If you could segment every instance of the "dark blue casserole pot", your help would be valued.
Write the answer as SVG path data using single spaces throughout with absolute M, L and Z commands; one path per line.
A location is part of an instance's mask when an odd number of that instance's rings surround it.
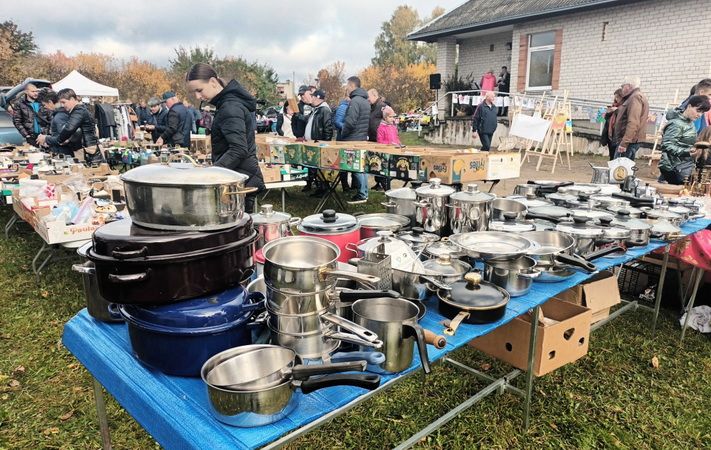
M 252 329 L 258 326 L 253 319 L 257 313 L 264 310 L 264 296 L 260 293 L 248 293 L 241 285 L 220 293 L 165 305 L 149 307 L 142 307 L 134 305 L 121 305 L 119 309 L 128 326 L 130 340 L 134 355 L 145 364 L 170 375 L 198 377 L 202 366 L 210 357 L 227 349 L 252 343 Z

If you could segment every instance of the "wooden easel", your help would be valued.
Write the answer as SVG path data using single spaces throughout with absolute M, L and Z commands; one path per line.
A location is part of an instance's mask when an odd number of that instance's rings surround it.
M 518 148 L 519 153 L 524 152 L 524 154 L 535 148 L 536 142 L 530 139 L 524 139 L 522 145 L 514 145 L 514 148 Z M 534 103 L 534 107 L 533 116 L 538 115 L 543 116 L 543 111 L 545 104 L 545 99 L 546 95 L 544 91 L 541 96 L 540 100 L 538 100 Z M 514 117 L 518 114 L 523 114 L 523 97 L 517 97 L 515 108 L 513 108 L 513 113 L 512 117 Z M 518 141 L 522 140 L 517 138 Z M 523 164 L 523 157 L 522 162 Z
M 552 172 L 554 174 L 558 159 L 564 163 L 561 153 L 560 154 L 561 147 L 565 148 L 569 170 L 571 169 L 570 157 L 572 153 L 572 133 L 566 132 L 566 123 L 572 114 L 570 102 L 568 100 L 568 91 L 565 90 L 562 102 L 558 102 L 556 98 L 544 117 L 552 122 L 540 151 L 529 152 L 536 153 L 539 159 L 535 171 L 539 171 L 544 158 L 553 159 Z

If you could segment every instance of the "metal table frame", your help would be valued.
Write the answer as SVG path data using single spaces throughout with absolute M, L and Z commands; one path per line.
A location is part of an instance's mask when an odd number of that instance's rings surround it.
M 306 186 L 306 181 L 301 179 L 297 180 L 284 181 L 271 183 L 265 183 L 266 191 L 260 200 L 262 201 L 268 196 L 271 189 L 279 189 L 281 193 L 282 212 L 286 212 L 285 207 L 287 194 L 285 189 L 292 187 Z M 257 205 L 256 205 L 258 210 L 258 203 Z

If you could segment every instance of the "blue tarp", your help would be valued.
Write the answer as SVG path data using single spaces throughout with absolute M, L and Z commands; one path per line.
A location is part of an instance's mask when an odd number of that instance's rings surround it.
M 95 320 L 84 309 L 66 324 L 63 337 L 64 345 L 117 400 L 165 449 L 214 449 L 255 448 L 265 445 L 294 430 L 311 422 L 327 413 L 347 404 L 366 392 L 359 388 L 343 386 L 327 388 L 308 395 L 302 395 L 298 408 L 287 417 L 274 424 L 255 428 L 240 428 L 227 426 L 217 421 L 210 413 L 205 387 L 200 379 L 168 376 L 142 365 L 132 356 L 126 325 L 103 323 Z M 510 300 L 504 319 L 495 323 L 484 325 L 461 325 L 454 337 L 448 337 L 447 346 L 440 351 L 428 345 L 429 358 L 433 361 L 504 324 L 557 294 L 586 280 L 590 275 L 579 273 L 566 280 L 558 283 L 535 283 L 528 295 Z M 632 248 L 625 256 L 617 258 L 602 258 L 596 261 L 598 268 L 603 269 L 635 259 L 665 245 L 659 241 L 653 241 L 648 247 Z M 429 300 L 427 313 L 420 322 L 423 327 L 439 334 L 444 327 L 440 323 L 445 319 L 437 313 L 436 302 Z M 711 221 L 704 219 L 684 225 L 683 232 L 690 234 L 707 227 Z M 420 369 L 416 351 L 415 360 L 410 368 L 401 374 L 383 376 L 383 384 L 408 372 Z

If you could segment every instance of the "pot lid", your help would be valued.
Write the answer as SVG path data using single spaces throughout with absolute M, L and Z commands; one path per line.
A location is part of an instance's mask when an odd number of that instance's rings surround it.
M 275 211 L 273 209 L 273 205 L 269 204 L 265 204 L 260 207 L 260 212 L 252 215 L 253 222 L 256 226 L 256 224 L 284 223 L 289 221 L 292 216 L 287 213 Z
M 463 280 L 455 282 L 451 284 L 451 290 L 446 293 L 446 299 L 455 306 L 465 310 L 486 310 L 500 307 L 509 301 L 509 294 L 503 289 L 489 282 L 482 281 L 480 273 L 472 272 L 466 274 Z
M 423 266 L 417 255 L 411 247 L 404 241 L 394 237 L 392 231 L 378 231 L 376 237 L 361 240 L 357 245 L 358 250 L 366 254 L 374 253 L 381 255 L 389 255 L 391 258 L 391 267 L 394 269 L 408 271 L 421 271 Z
M 560 193 L 559 192 L 555 192 L 547 195 L 546 196 L 547 199 L 555 202 L 574 202 L 578 201 L 578 197 L 576 195 Z
M 680 220 L 681 216 L 678 214 L 671 211 L 667 209 L 652 209 L 647 211 L 648 218 L 660 218 L 670 220 Z
M 623 199 L 614 197 L 610 195 L 595 195 L 591 196 L 592 200 L 605 205 L 610 206 L 616 205 L 619 206 L 625 206 L 629 205 L 629 202 Z
M 577 194 L 581 194 L 592 195 L 600 192 L 601 189 L 599 185 L 587 184 L 575 184 L 571 186 L 563 186 L 558 189 L 558 192 L 562 193 Z
M 471 270 L 471 265 L 457 259 L 453 259 L 448 255 L 443 255 L 436 258 L 430 259 L 423 262 L 424 268 L 429 271 L 435 272 L 439 275 L 449 276 L 452 275 L 463 275 Z
M 607 216 L 599 218 L 595 223 L 600 226 L 603 230 L 603 237 L 614 239 L 620 239 L 629 238 L 631 235 L 631 229 L 612 223 L 614 218 Z
M 525 196 L 519 196 L 513 195 L 515 196 L 509 196 L 505 198 L 516 201 L 522 204 L 528 208 L 532 208 L 548 206 L 552 205 L 552 203 L 545 199 L 533 196 L 529 197 Z
M 565 217 L 571 214 L 571 210 L 567 208 L 558 206 L 550 205 L 545 206 L 531 207 L 529 209 L 529 213 L 533 215 L 539 215 L 551 217 L 556 218 L 560 218 Z
M 404 241 L 411 245 L 417 245 L 426 244 L 438 241 L 441 238 L 437 234 L 425 232 L 423 228 L 419 227 L 413 227 L 411 230 L 402 232 L 397 236 L 400 240 Z
M 617 184 L 597 184 L 600 188 L 598 195 L 604 195 L 608 196 L 617 193 L 621 192 L 621 187 Z
M 551 187 L 558 186 L 567 182 L 565 182 L 553 180 L 532 180 L 534 181 L 529 181 L 528 184 L 532 184 Z
M 172 163 L 168 164 L 154 163 L 140 166 L 130 170 L 121 175 L 120 179 L 126 182 L 138 183 L 152 185 L 175 186 L 205 186 L 244 183 L 249 177 L 238 172 L 225 168 L 212 166 L 206 167 L 197 166 L 191 163 Z
M 570 234 L 577 237 L 586 238 L 596 237 L 603 234 L 603 229 L 591 223 L 588 218 L 574 215 L 572 223 L 560 223 L 556 226 L 556 230 Z
M 688 215 L 692 214 L 692 211 L 688 208 L 684 206 L 678 205 L 675 206 L 669 206 L 668 211 L 677 214 L 684 216 L 682 215 Z
M 402 215 L 386 213 L 374 213 L 370 214 L 365 214 L 356 217 L 361 226 L 375 228 L 394 228 L 399 229 L 407 226 L 411 223 L 408 217 Z
M 429 184 L 426 184 L 416 189 L 417 196 L 426 198 L 433 197 L 448 197 L 457 191 L 450 186 L 442 185 L 440 178 L 433 178 L 429 180 Z
M 655 235 L 665 235 L 669 234 L 673 235 L 681 233 L 681 228 L 677 227 L 668 221 L 664 219 L 660 219 L 654 224 L 652 226 L 651 232 Z
M 205 252 L 251 238 L 256 238 L 256 231 L 252 230 L 252 218 L 246 213 L 234 227 L 215 231 L 166 231 L 146 228 L 134 225 L 129 218 L 108 223 L 97 229 L 93 235 L 93 246 L 89 253 L 95 255 L 125 260 L 144 260 L 151 257 L 184 257 L 191 253 Z
M 640 217 L 644 211 L 639 208 L 634 207 L 630 206 L 620 205 L 612 205 L 606 208 L 612 212 L 616 213 L 623 209 L 628 211 L 630 216 L 635 217 Z
M 255 307 L 245 308 L 245 304 L 252 298 L 256 303 L 264 297 L 258 293 L 249 296 L 243 286 L 238 286 L 217 294 L 164 305 L 150 307 L 133 305 L 119 305 L 120 312 L 127 322 L 152 331 L 170 334 L 195 334 L 212 333 L 231 328 L 238 324 L 246 321 Z
M 516 221 L 517 213 L 508 211 L 503 213 L 505 220 L 503 221 L 493 220 L 489 225 L 489 229 L 493 231 L 516 232 L 531 231 L 535 229 L 535 224 L 530 221 Z
M 608 211 L 597 209 L 583 208 L 578 209 L 574 209 L 570 212 L 575 216 L 585 217 L 589 219 L 598 219 L 607 217 L 611 219 L 615 215 Z
M 652 228 L 650 224 L 646 221 L 631 217 L 629 211 L 626 209 L 619 209 L 617 213 L 614 217 L 612 221 L 612 225 L 616 225 L 632 230 L 648 230 Z
M 392 189 L 385 192 L 386 197 L 395 199 L 414 200 L 416 199 L 416 194 L 414 189 L 407 187 Z
M 458 201 L 468 203 L 484 203 L 492 201 L 496 198 L 496 194 L 486 193 L 479 190 L 478 185 L 471 183 L 466 185 L 462 191 L 451 194 L 450 199 Z
M 425 248 L 424 252 L 429 255 L 436 257 L 447 255 L 453 258 L 457 258 L 461 257 L 465 255 L 459 247 L 450 241 L 445 237 L 439 241 L 431 243 Z
M 451 236 L 450 240 L 465 250 L 470 257 L 492 259 L 496 258 L 503 259 L 519 256 L 525 254 L 533 245 L 530 240 L 517 234 L 494 231 L 476 231 Z
M 302 221 L 299 227 L 311 232 L 336 232 L 352 230 L 358 226 L 358 221 L 354 216 L 343 213 L 336 213 L 335 210 L 328 209 L 323 211 L 321 214 L 316 214 L 305 217 Z

